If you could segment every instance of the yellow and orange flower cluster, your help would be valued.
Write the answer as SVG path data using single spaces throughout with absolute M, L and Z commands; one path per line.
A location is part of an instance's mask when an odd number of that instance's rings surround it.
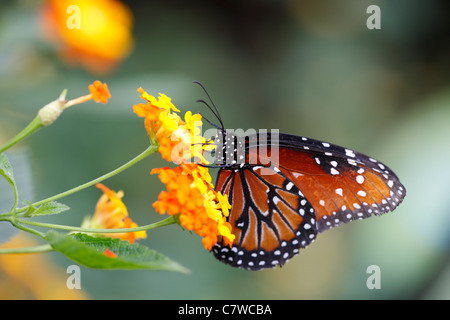
M 94 216 L 85 218 L 81 227 L 85 228 L 108 229 L 131 228 L 137 227 L 137 224 L 132 221 L 128 216 L 128 211 L 125 205 L 122 201 L 123 194 L 122 190 L 116 193 L 105 186 L 101 184 L 95 185 L 105 193 L 100 198 L 97 203 Z M 102 233 L 98 235 L 116 238 L 120 238 L 122 240 L 127 240 L 131 243 L 140 238 L 146 238 L 146 231 L 137 231 L 139 232 L 117 233 Z
M 230 207 L 227 196 L 215 191 L 207 168 L 197 163 L 206 163 L 203 157 L 203 150 L 212 147 L 205 143 L 205 139 L 200 135 L 201 115 L 197 114 L 193 115 L 189 110 L 185 115 L 184 120 L 177 114 L 179 110 L 171 103 L 171 99 L 161 93 L 158 99 L 150 95 L 141 88 L 137 90 L 146 102 L 135 105 L 134 110 L 137 115 L 145 118 L 145 126 L 153 144 L 159 144 L 159 151 L 164 159 L 168 161 L 173 161 L 181 165 L 172 169 L 167 167 L 152 170 L 151 174 L 158 174 L 160 179 L 166 186 L 167 191 L 161 192 L 158 199 L 153 205 L 157 212 L 161 214 L 178 215 L 180 224 L 188 230 L 192 230 L 203 238 L 202 243 L 209 251 L 221 235 L 225 243 L 231 246 L 235 236 L 231 233 L 231 226 L 226 220 Z M 196 163 L 192 163 L 192 158 L 196 159 Z
M 222 236 L 226 244 L 231 245 L 235 237 L 231 232 L 231 226 L 226 220 L 230 207 L 227 197 L 214 190 L 209 173 L 207 168 L 194 164 L 183 164 L 173 169 L 167 167 L 152 170 L 151 174 L 158 174 L 160 181 L 166 184 L 167 191 L 162 191 L 153 206 L 159 214 L 179 215 L 180 224 L 189 230 L 192 230 L 203 238 L 202 243 L 206 249 L 211 250 L 212 246 L 217 242 L 218 236 Z
M 103 74 L 112 71 L 116 65 L 130 54 L 134 44 L 132 33 L 133 17 L 131 10 L 123 3 L 117 0 L 45 0 L 42 5 L 41 23 L 43 32 L 46 38 L 57 44 L 60 55 L 63 59 L 71 64 L 80 64 L 91 72 Z
M 142 94 L 139 96 L 147 102 L 145 103 L 139 103 L 133 107 L 135 113 L 140 117 L 145 117 L 145 127 L 153 144 L 158 144 L 160 153 L 164 159 L 170 162 L 181 163 L 191 162 L 191 158 L 196 158 L 198 162 L 207 163 L 203 156 L 203 147 L 205 140 L 200 134 L 200 128 L 202 124 L 202 118 L 200 114 L 193 115 L 190 111 L 186 112 L 184 121 L 176 112 L 180 112 L 172 103 L 170 98 L 165 95 L 160 93 L 158 99 L 150 95 L 141 88 L 137 91 Z

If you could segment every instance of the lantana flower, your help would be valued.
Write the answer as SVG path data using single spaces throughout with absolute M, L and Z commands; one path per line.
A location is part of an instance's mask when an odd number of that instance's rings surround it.
M 93 83 L 88 86 L 88 87 L 90 94 L 82 96 L 78 98 L 71 100 L 67 102 L 65 107 L 67 108 L 73 105 L 82 103 L 86 102 L 90 100 L 94 100 L 95 102 L 100 103 L 106 104 L 109 98 L 111 98 L 111 94 L 110 93 L 107 84 L 102 82 L 96 79 Z
M 130 54 L 134 43 L 132 34 L 133 18 L 132 12 L 125 4 L 118 0 L 45 0 L 42 5 L 41 23 L 44 36 L 57 45 L 61 57 L 70 64 L 80 64 L 91 72 L 104 74 L 111 71 L 116 65 Z
M 162 191 L 153 206 L 159 214 L 179 215 L 180 224 L 188 230 L 192 230 L 199 235 L 203 237 L 202 243 L 207 250 L 211 250 L 212 246 L 217 242 L 217 237 L 222 236 L 229 245 L 233 242 L 234 236 L 231 232 L 231 226 L 226 220 L 230 206 L 226 198 L 220 192 L 216 192 L 210 182 L 210 176 L 207 168 L 194 164 L 183 164 L 173 169 L 167 167 L 152 170 L 151 174 L 158 174 L 160 179 L 166 186 L 167 191 Z
M 91 97 L 94 101 L 98 103 L 100 102 L 104 104 L 108 102 L 107 101 L 111 96 L 106 83 L 101 83 L 101 82 L 97 80 L 92 83 L 94 84 L 89 85 L 89 89 Z
M 228 198 L 215 190 L 207 167 L 201 165 L 207 163 L 203 156 L 204 149 L 211 147 L 200 134 L 202 122 L 201 114 L 193 114 L 189 111 L 184 115 L 184 120 L 177 114 L 178 110 L 172 103 L 170 98 L 160 93 L 158 99 L 150 95 L 141 88 L 137 89 L 146 103 L 134 104 L 134 110 L 137 115 L 145 118 L 145 127 L 152 143 L 159 145 L 159 152 L 165 160 L 179 164 L 179 166 L 173 168 L 166 167 L 152 170 L 150 174 L 158 174 L 160 179 L 166 186 L 167 191 L 162 191 L 153 206 L 158 213 L 162 214 L 177 215 L 182 226 L 193 231 L 203 238 L 202 243 L 207 250 L 211 250 L 213 245 L 217 242 L 218 237 L 223 237 L 225 243 L 231 246 L 235 236 L 231 232 L 231 226 L 226 220 L 231 206 L 228 202 Z
M 114 192 L 102 184 L 95 185 L 105 193 L 100 198 L 97 203 L 94 216 L 85 218 L 82 224 L 82 228 L 108 229 L 131 228 L 137 227 L 137 224 L 132 221 L 128 216 L 128 211 L 125 205 L 122 201 L 123 193 L 122 191 Z M 100 233 L 95 235 L 105 236 L 115 238 L 119 238 L 122 240 L 127 240 L 131 243 L 135 242 L 135 239 L 144 238 L 147 236 L 145 231 L 137 231 L 139 232 L 117 233 Z
M 74 105 L 80 104 L 88 101 L 93 100 L 98 103 L 100 102 L 106 104 L 108 99 L 112 97 L 109 91 L 106 83 L 103 83 L 96 79 L 89 87 L 90 94 L 85 95 L 71 100 L 66 101 L 65 96 L 67 91 L 65 89 L 60 97 L 56 100 L 51 102 L 45 106 L 40 109 L 38 114 L 41 122 L 43 126 L 47 126 L 53 123 L 60 115 L 64 110 Z
M 190 111 L 185 113 L 184 120 L 175 112 L 180 112 L 172 103 L 170 98 L 165 95 L 160 93 L 158 99 L 150 95 L 141 88 L 137 90 L 141 94 L 141 98 L 146 100 L 146 103 L 139 103 L 133 107 L 135 113 L 139 116 L 145 118 L 145 127 L 153 144 L 158 144 L 160 153 L 164 159 L 170 162 L 183 163 L 191 162 L 194 157 L 197 161 L 204 164 L 209 164 L 203 156 L 203 151 L 205 143 L 205 139 L 200 135 L 202 123 L 202 118 L 200 114 L 194 114 Z

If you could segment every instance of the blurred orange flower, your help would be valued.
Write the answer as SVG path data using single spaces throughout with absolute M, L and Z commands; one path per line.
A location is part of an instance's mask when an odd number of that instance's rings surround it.
M 134 228 L 138 225 L 132 221 L 128 216 L 128 212 L 126 207 L 122 200 L 123 194 L 122 190 L 116 193 L 102 184 L 95 185 L 104 192 L 97 203 L 95 213 L 93 217 L 86 217 L 81 226 L 84 228 L 107 229 L 130 228 Z M 144 238 L 147 236 L 145 231 L 137 231 L 139 232 L 117 233 L 100 233 L 95 235 L 100 236 L 105 236 L 115 238 L 119 238 L 123 240 L 127 240 L 131 243 L 134 243 L 135 239 Z
M 67 287 L 67 279 L 68 275 L 64 269 L 53 263 L 50 255 L 38 254 L 5 254 L 0 256 L 0 300 L 23 299 L 51 300 L 56 299 L 89 299 L 82 287 L 81 290 L 72 290 Z M 32 236 L 26 233 L 18 233 L 8 242 L 0 246 L 3 248 L 13 248 L 30 247 L 39 245 Z
M 133 18 L 131 11 L 125 4 L 117 0 L 98 0 L 94 1 L 84 0 L 47 0 L 43 2 L 41 19 L 44 35 L 50 40 L 57 43 L 60 53 L 63 59 L 73 64 L 80 64 L 90 71 L 97 73 L 106 73 L 111 71 L 116 65 L 130 54 L 134 41 L 131 33 Z

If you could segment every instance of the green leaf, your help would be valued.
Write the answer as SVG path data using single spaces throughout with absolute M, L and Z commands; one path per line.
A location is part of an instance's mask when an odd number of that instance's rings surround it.
M 0 153 L 0 173 L 8 182 L 11 186 L 13 190 L 14 194 L 14 203 L 12 207 L 11 211 L 15 210 L 18 200 L 18 194 L 16 185 L 14 180 L 13 171 L 12 167 L 7 157 L 4 153 Z
M 189 270 L 183 267 L 165 256 L 137 243 L 131 244 L 127 241 L 103 237 L 93 237 L 86 234 L 80 233 L 69 235 L 50 230 L 44 237 L 54 250 L 61 252 L 70 259 L 84 266 L 97 269 L 116 269 L 131 270 L 136 269 L 157 270 L 174 271 L 184 273 L 189 273 Z M 115 258 L 107 256 L 103 253 L 108 249 L 118 256 Z
M 37 208 L 31 207 L 30 208 L 25 215 L 27 217 L 34 217 L 43 215 L 47 215 L 58 214 L 62 212 L 66 211 L 70 209 L 70 207 L 64 204 L 60 203 L 56 201 L 51 201 L 41 205 L 41 206 Z
M 4 153 L 1 153 L 0 156 L 0 174 L 1 174 L 9 181 L 14 181 L 13 174 L 13 170 L 11 165 L 7 157 Z

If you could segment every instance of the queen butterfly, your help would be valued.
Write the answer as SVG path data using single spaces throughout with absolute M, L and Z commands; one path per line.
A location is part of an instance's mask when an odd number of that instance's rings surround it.
M 256 270 L 281 266 L 316 239 L 317 234 L 340 224 L 381 214 L 394 210 L 401 202 L 406 194 L 406 190 L 392 170 L 382 163 L 361 153 L 323 141 L 281 133 L 274 139 L 257 133 L 241 138 L 223 127 L 221 119 L 213 103 L 215 111 L 210 108 L 218 118 L 222 126 L 217 128 L 215 139 L 217 145 L 216 160 L 220 168 L 215 186 L 217 191 L 228 195 L 231 208 L 228 220 L 236 237 L 231 247 L 224 245 L 222 238 L 213 246 L 212 251 L 217 259 L 234 267 Z M 277 157 L 271 157 L 275 151 L 279 152 Z

